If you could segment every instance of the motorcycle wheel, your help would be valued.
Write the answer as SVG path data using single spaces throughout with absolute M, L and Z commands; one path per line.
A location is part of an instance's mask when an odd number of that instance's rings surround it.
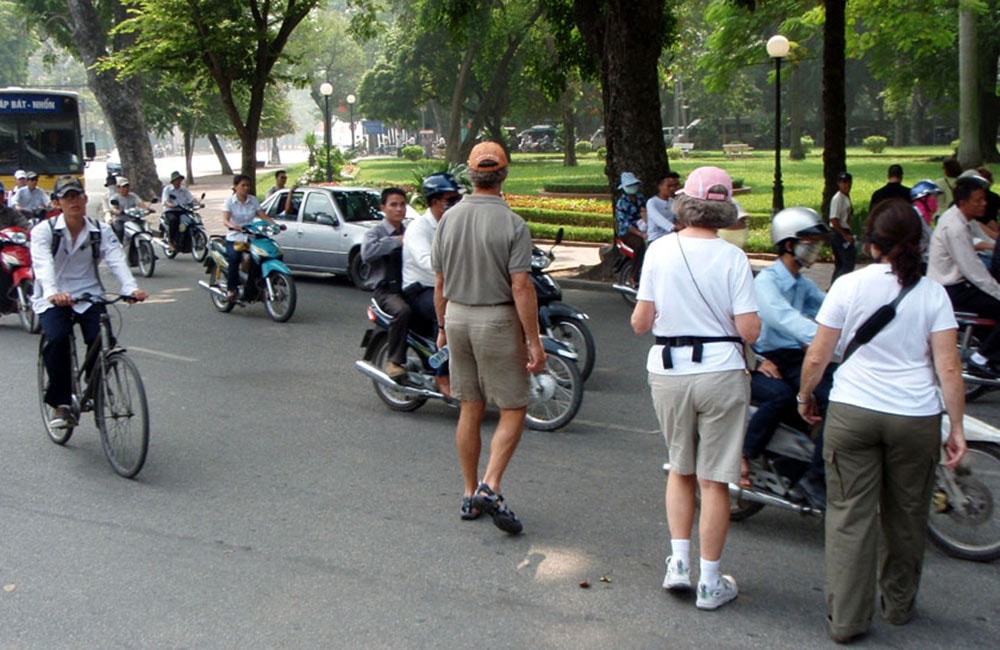
M 583 382 L 576 364 L 555 354 L 547 355 L 545 371 L 531 377 L 531 394 L 526 413 L 526 424 L 530 429 L 543 431 L 551 431 L 561 428 L 570 422 L 579 410 L 583 396 Z
M 966 502 L 966 512 L 962 512 L 958 504 L 950 503 L 948 493 L 941 483 L 943 466 L 937 468 L 928 521 L 928 531 L 932 542 L 948 555 L 961 559 L 984 562 L 989 562 L 1000 558 L 1000 517 L 997 512 L 1000 507 L 1000 448 L 993 444 L 978 442 L 970 442 L 966 457 L 959 469 L 954 472 L 954 479 Z
M 17 294 L 16 298 L 20 323 L 23 329 L 30 333 L 38 333 L 41 328 L 40 322 L 32 307 L 33 282 L 29 280 L 24 280 L 17 286 Z
M 631 283 L 633 260 L 629 259 L 623 263 L 618 276 L 618 283 L 623 285 Z M 633 306 L 636 304 L 637 300 L 636 295 L 628 292 L 623 292 L 621 294 L 626 303 Z
M 155 268 L 155 252 L 151 242 L 145 239 L 135 242 L 137 263 L 142 276 L 147 278 L 153 275 Z
M 266 287 L 260 288 L 265 295 L 265 308 L 270 318 L 276 322 L 285 322 L 289 320 L 295 311 L 297 296 L 295 283 L 292 277 L 274 270 L 269 276 L 274 298 L 270 299 L 266 295 Z
M 210 285 L 219 288 L 224 294 L 227 290 L 227 286 L 226 275 L 220 266 L 216 265 L 212 268 Z M 221 296 L 213 291 L 209 293 L 213 304 L 218 311 L 225 313 L 232 311 L 235 306 L 235 302 L 228 301 L 225 296 Z
M 204 231 L 196 229 L 191 232 L 191 254 L 193 259 L 197 262 L 203 262 L 208 253 L 208 240 Z
M 372 383 L 378 397 L 392 410 L 406 412 L 413 411 L 419 408 L 426 402 L 428 398 L 405 394 L 395 390 L 373 379 Z M 372 364 L 380 369 L 384 368 L 388 357 L 388 339 L 383 337 L 372 357 Z M 408 371 L 424 372 L 423 365 L 416 351 L 408 346 L 407 351 L 407 358 L 405 366 Z
M 592 372 L 596 361 L 596 348 L 593 336 L 585 322 L 579 318 L 560 316 L 552 316 L 551 320 L 552 326 L 552 336 L 567 346 L 578 355 L 577 365 L 580 372 L 581 380 L 586 381 Z

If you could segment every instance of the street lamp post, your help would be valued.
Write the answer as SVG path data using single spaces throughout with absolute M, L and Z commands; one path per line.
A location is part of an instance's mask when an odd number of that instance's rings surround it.
M 330 154 L 331 154 L 331 132 L 329 102 L 330 97 L 333 91 L 332 85 L 328 82 L 324 82 L 320 87 L 320 92 L 324 97 L 324 133 L 326 156 L 326 182 L 332 182 L 332 174 Z
M 356 147 L 355 132 L 355 125 L 353 112 L 353 108 L 356 98 L 354 94 L 348 94 L 346 98 L 349 108 L 350 129 L 352 145 L 351 144 L 352 150 Z
M 767 54 L 774 59 L 776 72 L 775 81 L 776 90 L 775 99 L 775 171 L 772 204 L 772 215 L 784 209 L 783 188 L 781 174 L 781 60 L 788 55 L 790 48 L 788 39 L 781 34 L 770 37 L 766 45 Z

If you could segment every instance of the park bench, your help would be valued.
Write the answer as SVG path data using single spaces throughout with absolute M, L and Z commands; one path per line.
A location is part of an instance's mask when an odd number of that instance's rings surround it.
M 742 157 L 754 149 L 746 143 L 731 143 L 729 144 L 724 144 L 723 147 L 724 152 L 727 158 L 733 158 Z
M 674 148 L 680 149 L 682 155 L 685 159 L 688 155 L 694 148 L 694 142 L 675 142 L 673 145 Z

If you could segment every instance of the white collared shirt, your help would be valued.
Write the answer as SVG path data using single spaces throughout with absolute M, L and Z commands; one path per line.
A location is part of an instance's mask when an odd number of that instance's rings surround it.
M 101 233 L 101 257 L 118 280 L 121 295 L 130 295 L 139 288 L 130 270 L 122 248 L 112 229 L 105 224 L 99 224 L 89 219 L 72 242 L 63 214 L 53 217 L 53 226 L 47 221 L 40 222 L 31 230 L 31 245 L 32 265 L 35 277 L 33 308 L 39 315 L 53 306 L 48 299 L 56 293 L 68 293 L 74 298 L 86 293 L 99 294 L 104 291 L 96 273 L 91 250 L 91 232 L 99 228 Z M 51 249 L 53 230 L 62 232 L 60 246 L 53 257 Z M 89 303 L 82 302 L 72 305 L 75 312 L 82 313 L 91 307 Z
M 403 287 L 418 283 L 426 287 L 434 287 L 436 275 L 431 264 L 431 254 L 434 236 L 438 222 L 429 209 L 412 221 L 406 231 L 403 247 Z

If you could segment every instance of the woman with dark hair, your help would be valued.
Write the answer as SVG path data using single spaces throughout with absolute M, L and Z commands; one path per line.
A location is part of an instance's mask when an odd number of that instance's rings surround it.
M 907 202 L 894 200 L 882 202 L 871 212 L 865 236 L 875 264 L 841 277 L 831 288 L 817 316 L 818 330 L 804 360 L 798 400 L 800 414 L 812 424 L 820 420 L 813 391 L 838 347 L 844 358 L 835 374 L 824 428 L 827 493 L 826 530 L 826 601 L 830 634 L 836 642 L 847 643 L 868 630 L 874 611 L 872 595 L 878 578 L 881 615 L 892 624 L 905 624 L 912 616 L 920 578 L 934 473 L 941 456 L 941 394 L 951 423 L 945 447 L 945 464 L 956 468 L 967 451 L 963 428 L 964 393 L 957 347 L 957 327 L 950 300 L 942 285 L 920 275 L 921 221 Z M 864 344 L 855 338 L 860 330 L 877 333 Z M 880 329 L 872 326 L 874 319 L 884 324 Z M 876 312 L 889 318 L 871 319 Z M 895 301 L 894 312 L 885 307 Z
M 237 289 L 239 285 L 239 269 L 241 252 L 247 249 L 248 237 L 241 229 L 257 218 L 273 223 L 272 219 L 264 212 L 257 198 L 250 194 L 251 182 L 250 176 L 245 174 L 236 174 L 233 180 L 233 193 L 225 202 L 222 213 L 224 224 L 228 230 L 226 237 L 228 266 L 227 273 L 227 297 L 231 303 L 237 299 Z

